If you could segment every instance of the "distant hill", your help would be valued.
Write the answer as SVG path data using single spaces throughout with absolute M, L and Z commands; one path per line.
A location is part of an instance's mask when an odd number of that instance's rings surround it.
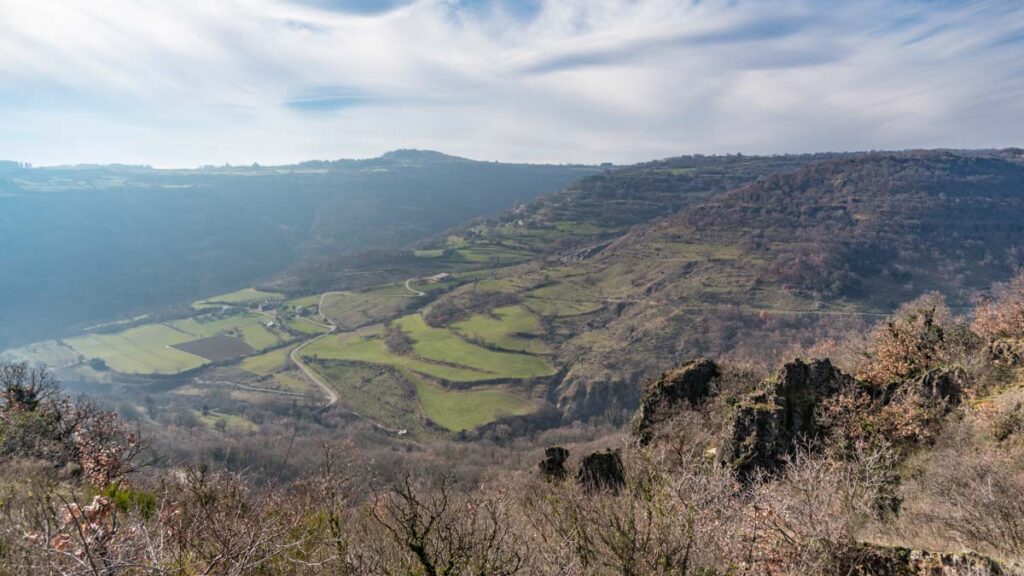
M 623 236 L 592 260 L 574 265 L 586 271 L 573 283 L 593 285 L 617 304 L 607 304 L 592 333 L 568 340 L 567 347 L 574 350 L 573 366 L 561 388 L 561 404 L 569 411 L 592 412 L 616 399 L 631 406 L 635 381 L 664 368 L 658 364 L 703 354 L 724 355 L 742 346 L 742 357 L 774 360 L 789 347 L 808 344 L 845 326 L 873 322 L 903 302 L 934 289 L 947 294 L 955 305 L 966 306 L 976 292 L 1015 273 L 1024 262 L 1024 169 L 1019 156 L 974 156 L 942 151 L 868 154 L 813 162 L 791 173 L 768 176 Z M 619 342 L 613 353 L 587 342 Z M 617 393 L 606 387 L 617 382 L 623 384 Z M 589 394 L 595 384 L 603 391 L 596 397 Z
M 536 252 L 543 260 L 525 263 L 463 289 L 512 291 L 547 319 L 549 342 L 566 371 L 549 396 L 570 417 L 635 407 L 637 383 L 678 362 L 701 354 L 730 355 L 771 365 L 787 351 L 873 323 L 902 303 L 932 289 L 943 291 L 955 305 L 966 306 L 976 292 L 1012 275 L 1024 262 L 1024 157 L 1019 150 L 997 151 L 924 151 L 760 158 L 732 157 L 674 159 L 611 171 L 585 179 L 561 193 L 538 200 L 494 221 L 480 235 L 503 245 L 560 230 Z
M 457 224 L 560 189 L 596 169 L 586 167 L 525 165 L 470 161 L 435 152 L 401 150 L 368 160 L 313 161 L 291 166 L 206 167 L 194 170 L 159 170 L 131 165 L 30 168 L 12 162 L 0 164 L 0 323 L 0 347 L 69 333 L 91 324 L 164 308 L 253 284 L 309 257 L 402 247 Z

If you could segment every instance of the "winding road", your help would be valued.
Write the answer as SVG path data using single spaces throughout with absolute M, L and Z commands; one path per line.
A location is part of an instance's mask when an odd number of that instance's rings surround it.
M 325 323 L 317 322 L 309 318 L 304 318 L 309 322 L 328 329 L 329 331 L 304 342 L 292 350 L 289 355 L 291 362 L 295 364 L 311 382 L 321 388 L 327 397 L 327 401 L 321 409 L 326 410 L 336 405 L 339 399 L 337 392 L 328 383 L 324 382 L 318 374 L 301 360 L 300 353 L 304 348 L 323 338 L 333 335 L 337 330 L 337 325 L 321 312 L 325 297 L 336 292 L 326 292 L 321 295 L 318 305 L 317 312 L 320 317 L 324 319 Z M 364 420 L 380 430 L 399 436 L 405 435 L 407 431 L 388 427 L 358 412 L 345 408 L 341 408 L 344 412 Z
M 318 336 L 304 342 L 298 346 L 292 349 L 289 355 L 290 360 L 301 370 L 310 381 L 322 389 L 328 400 L 324 406 L 325 409 L 334 406 L 338 400 L 337 392 L 320 378 L 315 372 L 300 360 L 299 353 L 306 347 L 321 339 L 331 335 L 337 330 L 337 326 L 326 316 L 322 312 L 324 300 L 328 295 L 335 292 L 324 292 L 320 297 L 318 302 L 317 313 L 327 323 L 321 323 L 305 317 L 305 320 L 315 325 L 328 329 L 328 331 Z
M 423 292 L 415 289 L 411 287 L 410 282 L 416 279 L 415 278 L 411 278 L 406 280 L 404 284 L 406 289 L 413 293 L 417 296 L 424 296 L 427 295 Z
M 299 359 L 299 352 L 307 346 L 317 341 L 334 333 L 336 327 L 328 325 L 329 331 L 307 341 L 292 349 L 289 355 L 290 360 L 303 372 L 308 379 L 323 390 L 328 399 L 324 406 L 325 409 L 331 407 L 337 403 L 338 399 L 337 393 L 327 384 L 310 368 Z

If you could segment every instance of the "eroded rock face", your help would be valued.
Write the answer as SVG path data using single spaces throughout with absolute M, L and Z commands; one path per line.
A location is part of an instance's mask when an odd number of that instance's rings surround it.
M 596 490 L 609 490 L 616 491 L 622 487 L 625 481 L 623 464 L 619 451 L 606 450 L 605 452 L 594 452 L 584 458 L 577 475 L 577 480 L 584 489 L 589 491 Z
M 814 438 L 821 430 L 815 418 L 815 411 L 821 400 L 837 393 L 847 387 L 856 385 L 856 380 L 834 367 L 828 359 L 818 359 L 808 362 L 798 360 L 785 364 L 777 375 L 763 383 L 761 389 L 742 399 L 736 406 L 732 435 L 722 454 L 742 478 L 748 478 L 758 470 L 775 471 L 782 465 L 786 456 L 792 453 L 795 443 L 804 438 Z
M 556 481 L 564 479 L 567 474 L 565 463 L 569 456 L 569 452 L 566 448 L 558 446 L 553 446 L 545 449 L 545 457 L 538 465 L 541 472 L 548 480 Z
M 685 363 L 677 369 L 664 373 L 661 377 L 647 385 L 642 398 L 639 409 L 633 421 L 633 433 L 638 439 L 641 445 L 649 444 L 655 435 L 658 425 L 672 418 L 682 408 L 698 407 L 712 393 L 712 381 L 720 376 L 720 368 L 711 360 L 706 358 Z

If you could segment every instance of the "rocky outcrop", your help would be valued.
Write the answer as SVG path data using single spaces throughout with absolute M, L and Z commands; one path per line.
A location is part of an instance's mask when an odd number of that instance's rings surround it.
M 914 389 L 924 398 L 931 401 L 945 401 L 955 405 L 959 403 L 962 398 L 963 391 L 967 381 L 967 375 L 963 368 L 957 367 L 950 368 L 937 368 L 929 371 L 917 378 L 913 384 Z
M 821 430 L 815 418 L 815 411 L 821 400 L 858 383 L 855 379 L 834 367 L 828 359 L 816 359 L 808 363 L 798 360 L 785 364 L 777 376 L 764 382 L 760 389 L 741 399 L 736 406 L 732 434 L 722 454 L 741 478 L 748 478 L 758 470 L 771 472 L 778 469 L 800 439 L 816 437 Z
M 577 475 L 577 480 L 583 489 L 587 491 L 604 490 L 618 491 L 625 484 L 624 468 L 619 450 L 607 450 L 603 452 L 594 452 L 584 458 Z
M 855 544 L 836 556 L 835 573 L 841 574 L 872 576 L 1018 576 L 1022 574 L 1019 568 L 1005 566 L 992 559 L 974 552 L 942 553 L 923 550 L 865 544 Z
M 558 481 L 564 479 L 567 474 L 565 464 L 569 456 L 569 452 L 566 448 L 558 446 L 553 446 L 545 449 L 545 457 L 538 465 L 543 476 L 550 481 Z
M 1007 366 L 1019 366 L 1024 365 L 1024 341 L 1018 339 L 1006 338 L 1003 338 L 992 341 L 988 346 L 988 355 L 995 363 Z
M 661 377 L 647 385 L 642 398 L 639 409 L 633 421 L 633 433 L 638 439 L 641 445 L 649 444 L 656 434 L 656 429 L 664 422 L 672 418 L 682 408 L 693 408 L 702 404 L 712 391 L 712 382 L 721 375 L 719 367 L 710 359 L 700 359 L 683 364 L 678 368 L 665 373 Z

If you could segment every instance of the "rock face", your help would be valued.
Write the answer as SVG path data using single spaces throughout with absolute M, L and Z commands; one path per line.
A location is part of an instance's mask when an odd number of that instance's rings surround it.
M 569 456 L 569 452 L 565 447 L 553 446 L 545 449 L 545 457 L 538 465 L 542 475 L 549 480 L 555 481 L 564 479 L 567 474 L 565 463 Z
M 821 430 L 815 419 L 815 410 L 821 400 L 837 393 L 845 387 L 856 385 L 856 380 L 835 368 L 828 359 L 817 359 L 809 363 L 799 360 L 785 364 L 777 376 L 763 383 L 761 389 L 750 394 L 737 404 L 732 434 L 722 454 L 741 478 L 748 478 L 758 470 L 776 471 L 801 438 L 814 438 Z
M 657 426 L 670 419 L 682 407 L 698 407 L 710 394 L 712 381 L 720 376 L 720 368 L 711 360 L 706 358 L 685 363 L 678 368 L 665 373 L 658 379 L 648 384 L 641 401 L 639 409 L 633 421 L 633 433 L 638 439 L 641 445 L 649 444 L 656 434 Z
M 623 463 L 619 451 L 606 450 L 605 452 L 594 452 L 584 458 L 577 475 L 577 480 L 586 491 L 605 490 L 618 491 L 625 483 Z

